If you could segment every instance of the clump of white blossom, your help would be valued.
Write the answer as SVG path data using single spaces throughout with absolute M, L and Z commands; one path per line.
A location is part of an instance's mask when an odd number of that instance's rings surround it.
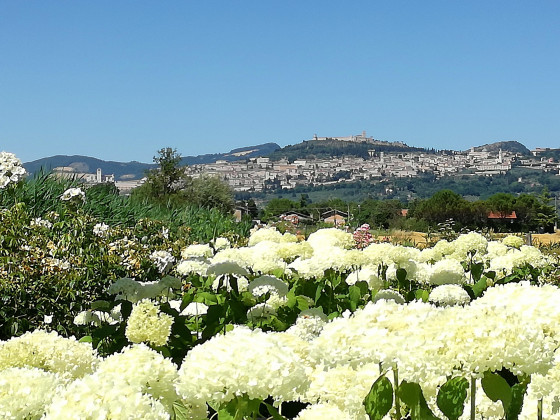
M 253 246 L 262 241 L 267 241 L 280 243 L 283 242 L 297 242 L 297 237 L 294 235 L 287 232 L 283 234 L 274 227 L 264 227 L 255 230 L 251 232 L 248 242 L 248 246 Z
M 176 272 L 181 276 L 187 276 L 193 274 L 201 275 L 202 276 L 206 276 L 208 267 L 210 266 L 209 260 L 200 258 L 183 259 L 176 267 Z
M 128 319 L 125 334 L 128 340 L 133 343 L 147 342 L 155 346 L 162 346 L 167 343 L 171 330 L 174 319 L 169 315 L 161 312 L 157 304 L 147 299 L 144 299 L 134 305 L 131 313 Z
M 43 219 L 40 217 L 38 217 L 31 220 L 30 226 L 35 227 L 41 227 L 49 229 L 52 228 L 52 223 L 48 220 Z
M 463 305 L 471 301 L 471 299 L 469 295 L 461 286 L 453 284 L 448 284 L 444 285 L 441 285 L 435 288 L 430 292 L 429 297 L 429 302 L 443 306 Z
M 327 317 L 320 308 L 313 308 L 302 311 L 299 315 L 295 323 L 286 332 L 294 335 L 304 340 L 309 342 L 318 337 L 327 321 Z
M 348 420 L 354 420 L 355 418 L 348 413 L 343 411 L 339 407 L 334 404 L 328 403 L 319 403 L 307 407 L 299 413 L 295 420 L 323 420 L 327 419 Z
M 126 300 L 135 303 L 143 299 L 152 299 L 169 294 L 170 289 L 180 289 L 182 285 L 181 280 L 170 276 L 167 276 L 157 281 L 145 282 L 140 282 L 130 278 L 120 278 L 110 285 L 106 292 L 116 295 L 115 300 Z
M 222 237 L 217 237 L 212 243 L 215 251 L 226 249 L 231 247 L 231 245 L 230 241 L 226 238 Z
M 22 180 L 26 172 L 22 164 L 21 160 L 16 157 L 15 154 L 7 152 L 2 151 L 0 154 L 0 189 L 4 189 L 10 184 L 14 184 Z
M 505 237 L 502 241 L 504 245 L 506 245 L 510 247 L 517 248 L 519 249 L 525 243 L 523 238 L 514 235 L 510 235 Z
M 63 201 L 70 201 L 78 203 L 84 202 L 86 198 L 85 193 L 81 188 L 69 188 L 61 195 L 60 199 Z
M 166 273 L 172 266 L 175 261 L 175 257 L 169 252 L 164 250 L 153 251 L 150 258 L 154 263 L 160 273 Z
M 103 223 L 98 223 L 94 226 L 93 231 L 93 233 L 97 236 L 102 237 L 106 236 L 109 230 L 109 226 L 107 224 Z
M 36 368 L 28 368 L 18 367 L 0 370 L 0 418 L 7 420 L 34 419 L 39 419 L 45 411 L 45 407 L 50 403 L 56 394 L 65 383 L 59 375 Z
M 82 311 L 75 316 L 74 320 L 74 324 L 79 326 L 90 325 L 100 326 L 104 324 L 114 325 L 122 321 L 121 306 L 120 304 L 113 308 L 108 312 L 96 310 L 88 310 Z
M 200 258 L 209 258 L 213 256 L 213 251 L 209 244 L 194 244 L 184 248 L 181 252 L 181 256 L 183 259 L 187 259 L 195 257 Z
M 290 335 L 275 333 L 268 333 L 239 326 L 224 335 L 217 335 L 204 343 L 195 347 L 187 354 L 179 370 L 179 379 L 175 388 L 186 402 L 198 402 L 225 403 L 240 395 L 245 395 L 251 398 L 265 399 L 270 395 L 277 401 L 288 401 L 297 400 L 306 387 L 307 381 L 304 361 L 299 353 L 304 342 Z
M 60 336 L 54 331 L 48 332 L 41 330 L 36 330 L 5 341 L 0 342 L 0 370 L 13 367 L 38 368 L 48 372 L 57 373 L 63 377 L 77 378 L 91 372 L 98 362 L 98 358 L 90 343 L 78 342 L 74 337 L 64 338 Z
M 172 300 L 168 302 L 170 306 L 174 309 L 178 311 L 181 316 L 198 316 L 205 315 L 208 310 L 208 305 L 200 302 L 191 302 L 182 310 L 180 309 L 183 301 L 177 300 Z

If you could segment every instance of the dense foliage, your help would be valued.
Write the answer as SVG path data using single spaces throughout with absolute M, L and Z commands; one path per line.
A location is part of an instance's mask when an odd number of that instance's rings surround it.
M 504 193 L 497 193 L 485 200 L 469 201 L 451 190 L 443 190 L 424 200 L 414 200 L 408 203 L 404 203 L 398 200 L 383 200 L 367 199 L 361 202 L 347 202 L 339 198 L 318 202 L 312 202 L 307 194 L 302 194 L 299 200 L 291 200 L 287 198 L 274 198 L 267 203 L 261 215 L 264 220 L 274 220 L 286 212 L 297 211 L 310 217 L 316 223 L 324 212 L 334 209 L 348 213 L 347 222 L 354 227 L 365 223 L 380 229 L 394 228 L 427 232 L 451 220 L 456 231 L 463 229 L 490 229 L 503 232 L 548 232 L 552 230 L 556 221 L 556 210 L 552 203 L 550 195 L 545 191 L 539 195 L 527 194 L 515 195 Z M 402 209 L 408 210 L 405 216 Z M 515 211 L 515 218 L 511 217 Z M 492 214 L 494 218 L 488 218 Z

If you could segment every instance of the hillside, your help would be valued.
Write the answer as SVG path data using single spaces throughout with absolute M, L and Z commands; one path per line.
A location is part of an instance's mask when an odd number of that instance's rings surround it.
M 369 157 L 369 150 L 375 150 L 376 153 L 380 152 L 389 153 L 418 151 L 427 153 L 434 152 L 427 149 L 414 147 L 405 146 L 398 144 L 374 144 L 363 142 L 359 143 L 353 142 L 334 140 L 315 140 L 305 141 L 294 145 L 290 145 L 275 151 L 268 156 L 273 160 L 279 160 L 285 158 L 291 161 L 298 159 L 326 159 L 334 157 L 351 156 L 365 158 Z
M 481 151 L 484 149 L 489 152 L 497 152 L 501 149 L 503 151 L 508 151 L 512 153 L 519 153 L 523 155 L 530 155 L 531 153 L 529 149 L 521 143 L 516 141 L 500 141 L 502 142 L 497 142 L 480 146 L 473 148 L 477 151 Z
M 38 171 L 42 168 L 47 172 L 57 167 L 71 167 L 75 168 L 76 172 L 89 173 L 94 173 L 99 167 L 103 174 L 114 174 L 116 180 L 135 179 L 139 179 L 145 176 L 146 171 L 157 166 L 154 164 L 142 163 L 137 161 L 125 162 L 105 161 L 100 159 L 78 155 L 56 155 L 25 163 L 23 165 L 28 173 L 32 174 Z M 280 148 L 280 146 L 274 143 L 267 143 L 265 144 L 234 149 L 227 153 L 213 154 L 208 154 L 196 156 L 186 156 L 182 158 L 181 164 L 186 165 L 212 163 L 218 160 L 232 161 L 267 155 Z
M 213 163 L 219 160 L 234 161 L 257 157 L 267 156 L 281 148 L 277 143 L 266 143 L 259 145 L 245 147 L 234 149 L 227 153 L 207 154 L 195 156 L 187 156 L 182 158 L 182 164 L 191 165 Z
M 157 165 L 138 162 L 137 161 L 125 162 L 106 161 L 99 159 L 85 156 L 77 155 L 70 156 L 66 155 L 56 155 L 25 163 L 23 165 L 28 173 L 32 174 L 38 171 L 42 168 L 47 172 L 57 167 L 71 167 L 75 168 L 76 172 L 89 173 L 94 173 L 99 167 L 103 174 L 114 174 L 116 180 L 129 179 L 137 179 L 142 178 L 147 170 L 155 167 Z

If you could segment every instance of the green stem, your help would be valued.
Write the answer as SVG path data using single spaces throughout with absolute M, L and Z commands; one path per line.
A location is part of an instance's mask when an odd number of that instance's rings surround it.
M 397 367 L 393 367 L 394 381 L 394 397 L 395 401 L 396 419 L 399 420 L 401 419 L 400 404 L 400 402 L 398 394 L 399 384 L 398 373 L 398 369 Z
M 538 400 L 537 407 L 537 418 L 538 420 L 542 420 L 543 418 L 543 400 L 542 398 Z
M 471 394 L 470 399 L 471 407 L 470 418 L 471 420 L 475 420 L 476 406 L 476 379 L 475 377 L 471 377 Z

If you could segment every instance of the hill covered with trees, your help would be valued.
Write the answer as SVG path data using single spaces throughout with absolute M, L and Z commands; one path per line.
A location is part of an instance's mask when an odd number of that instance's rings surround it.
M 304 141 L 294 145 L 290 145 L 277 150 L 268 155 L 271 160 L 276 161 L 284 158 L 290 161 L 301 159 L 326 159 L 347 156 L 360 157 L 365 159 L 369 157 L 369 151 L 389 153 L 408 152 L 414 152 L 435 153 L 435 149 L 430 149 L 411 147 L 405 145 L 386 143 L 388 144 L 373 144 L 365 142 L 353 142 L 328 139 L 326 140 L 316 140 Z

